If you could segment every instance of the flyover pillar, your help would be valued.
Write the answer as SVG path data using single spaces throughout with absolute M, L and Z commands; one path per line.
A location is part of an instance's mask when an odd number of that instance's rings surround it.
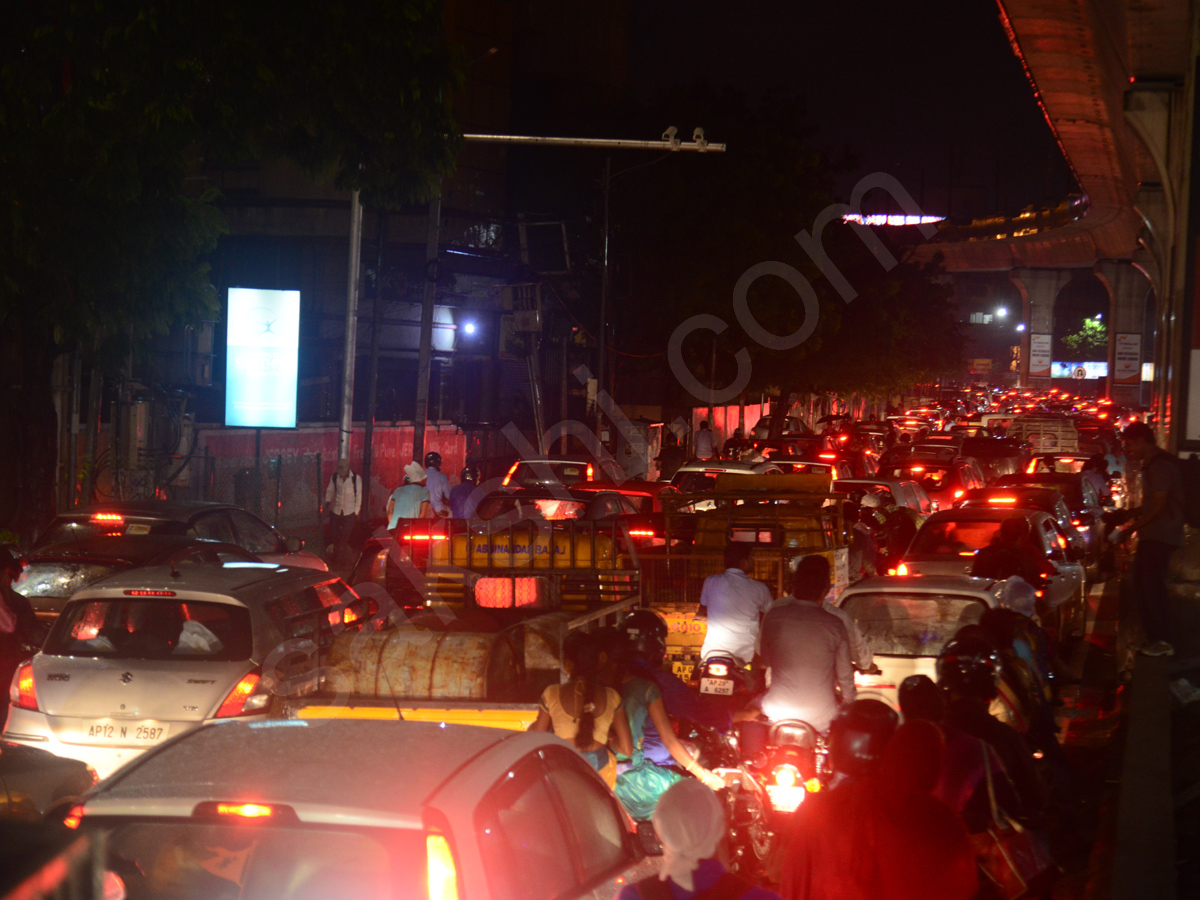
M 1009 276 L 1022 298 L 1022 323 L 1026 326 L 1021 338 L 1020 385 L 1038 389 L 1049 389 L 1054 327 L 1054 304 L 1060 290 L 1070 280 L 1070 270 L 1053 269 L 1013 268 Z
M 1107 397 L 1119 405 L 1142 406 L 1142 390 L 1141 371 L 1144 360 L 1146 305 L 1151 288 L 1150 282 L 1138 268 L 1127 262 L 1103 260 L 1095 264 L 1094 273 L 1107 289 L 1110 301 L 1109 311 L 1107 315 L 1108 357 Z

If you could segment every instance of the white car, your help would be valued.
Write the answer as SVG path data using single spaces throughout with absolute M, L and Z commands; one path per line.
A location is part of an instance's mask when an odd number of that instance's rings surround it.
M 1064 634 L 1083 634 L 1086 612 L 1085 573 L 1080 554 L 1051 515 L 1039 510 L 990 506 L 961 508 L 940 511 L 926 520 L 917 533 L 893 575 L 970 575 L 977 553 L 991 542 L 1005 519 L 1017 516 L 1025 518 L 1029 526 L 1029 540 L 1046 576 L 1044 589 L 1038 591 L 1039 606 Z
M 337 719 L 324 721 L 280 720 L 208 724 L 147 753 L 98 786 L 68 817 L 67 825 L 106 833 L 107 868 L 121 879 L 129 897 L 254 898 L 389 900 L 526 900 L 610 899 L 626 884 L 654 874 L 659 864 L 647 858 L 621 807 L 597 773 L 565 742 L 549 734 L 439 723 Z
M 855 673 L 858 697 L 882 700 L 898 710 L 898 689 L 903 680 L 912 675 L 924 674 L 936 681 L 936 657 L 963 626 L 977 624 L 986 610 L 996 605 L 992 581 L 960 576 L 892 576 L 866 579 L 846 588 L 836 604 L 852 618 L 873 652 L 875 665 L 881 670 L 878 674 Z
M 923 517 L 927 517 L 938 509 L 919 484 L 913 481 L 897 481 L 868 478 L 850 478 L 838 480 L 837 490 L 842 493 L 851 493 L 857 490 L 872 492 L 886 492 L 892 499 L 894 505 L 907 507 L 914 510 Z
M 771 462 L 752 463 L 722 460 L 696 460 L 681 466 L 672 477 L 670 485 L 685 494 L 698 494 L 711 492 L 715 489 L 717 477 L 723 474 L 784 474 L 783 470 L 777 465 Z M 702 511 L 715 509 L 715 501 L 701 500 L 689 505 L 692 511 Z
M 371 617 L 370 601 L 358 598 L 337 576 L 307 568 L 284 568 L 268 563 L 230 563 L 223 566 L 153 567 L 109 576 L 76 593 L 62 611 L 39 653 L 16 670 L 10 690 L 10 709 L 1 739 L 85 761 L 103 777 L 158 743 L 215 719 L 266 715 L 282 679 L 289 680 L 282 693 L 312 677 L 320 648 L 329 647 L 335 631 L 359 626 Z

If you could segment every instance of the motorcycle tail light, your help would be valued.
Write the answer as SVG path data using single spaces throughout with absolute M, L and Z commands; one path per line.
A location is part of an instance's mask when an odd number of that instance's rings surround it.
M 728 666 L 723 663 L 711 663 L 708 668 L 708 673 L 710 676 L 722 678 L 728 676 Z
M 776 767 L 773 776 L 774 783 L 779 786 L 786 787 L 792 787 L 799 781 L 799 772 L 794 766 L 787 764 Z

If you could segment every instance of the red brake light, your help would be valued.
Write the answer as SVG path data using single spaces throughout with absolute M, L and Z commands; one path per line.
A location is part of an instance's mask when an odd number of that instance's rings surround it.
M 989 504 L 1016 504 L 1016 497 L 993 497 L 988 499 Z
M 895 573 L 898 576 L 906 576 L 910 573 L 905 563 L 901 562 L 896 568 Z
M 268 804 L 246 803 L 217 803 L 216 808 L 217 815 L 224 816 L 234 816 L 244 818 L 270 818 L 274 816 L 276 811 L 274 807 Z
M 458 900 L 457 873 L 453 853 L 448 841 L 444 835 L 430 832 L 427 836 L 427 874 L 428 900 Z
M 447 535 L 442 534 L 404 534 L 402 540 L 406 541 L 439 541 L 447 539 Z
M 647 537 L 652 538 L 656 536 L 656 531 L 649 529 L 631 529 L 629 534 L 633 537 Z
M 244 676 L 230 692 L 221 705 L 216 715 L 217 718 L 233 717 L 242 715 L 247 713 L 260 711 L 266 706 L 270 695 L 266 694 L 256 695 L 255 691 L 260 681 L 260 675 L 252 672 Z
M 838 440 L 842 442 L 844 442 L 848 440 L 850 435 L 844 434 L 841 435 L 839 435 Z
M 955 499 L 960 499 L 965 493 L 965 491 L 961 489 L 955 491 L 954 496 Z
M 98 524 L 111 524 L 120 525 L 124 523 L 124 519 L 123 515 L 116 513 L 96 513 L 91 516 L 91 522 Z
M 168 590 L 134 589 L 128 589 L 123 592 L 125 596 L 142 597 L 176 597 L 176 592 Z
M 32 663 L 26 663 L 19 667 L 14 677 L 10 688 L 9 697 L 11 705 L 20 709 L 35 711 L 39 709 Z
M 76 805 L 71 808 L 66 816 L 63 820 L 63 825 L 70 829 L 78 829 L 84 815 L 84 807 L 80 805 Z
M 1072 525 L 1077 527 L 1081 525 L 1082 521 L 1078 519 L 1072 519 L 1071 522 Z
M 520 460 L 516 462 L 514 462 L 502 480 L 502 486 L 507 487 L 510 483 L 513 476 L 517 470 L 520 464 Z
M 593 480 L 594 470 L 593 464 L 588 463 L 586 470 L 586 480 L 590 482 Z
M 915 473 L 920 472 L 924 472 L 926 467 L 920 466 L 910 466 L 910 471 Z
M 837 458 L 837 455 L 834 453 L 819 453 L 818 456 L 819 459 L 833 460 Z
M 1037 462 L 1036 458 L 1035 460 L 1031 460 L 1027 467 L 1026 473 L 1031 474 L 1036 472 Z
M 708 668 L 708 674 L 720 678 L 722 678 L 728 675 L 728 666 L 723 663 L 711 663 Z

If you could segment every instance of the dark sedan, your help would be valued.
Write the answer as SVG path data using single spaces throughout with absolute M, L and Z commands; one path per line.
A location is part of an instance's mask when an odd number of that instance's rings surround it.
M 14 590 L 26 598 L 40 619 L 54 620 L 73 593 L 106 576 L 129 569 L 156 566 L 220 565 L 227 562 L 260 562 L 259 557 L 234 544 L 166 534 L 121 534 L 41 544 L 27 556 L 27 565 L 13 585 Z
M 1105 545 L 1106 529 L 1102 518 L 1104 511 L 1100 497 L 1094 486 L 1081 474 L 1053 473 L 1026 473 L 1002 477 L 998 482 L 999 486 L 1012 487 L 1016 486 L 1054 490 L 1060 493 L 1071 512 L 1071 524 L 1087 539 L 1090 559 L 1097 560 Z
M 57 756 L 45 750 L 0 741 L 0 820 L 38 821 L 51 812 L 64 814 L 73 804 L 99 780 L 94 770 L 82 761 Z

